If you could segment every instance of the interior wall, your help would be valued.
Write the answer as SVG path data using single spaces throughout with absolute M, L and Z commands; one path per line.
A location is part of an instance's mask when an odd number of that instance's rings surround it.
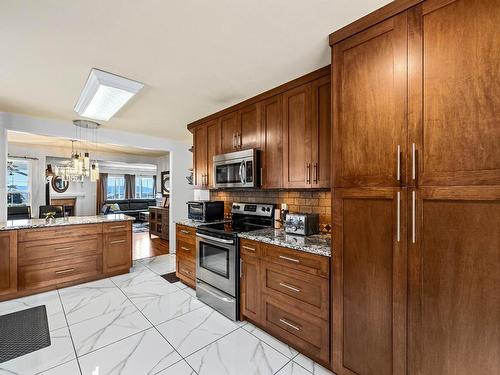
M 0 114 L 0 168 L 4 171 L 6 171 L 7 165 L 8 141 L 7 138 L 7 130 L 2 116 Z M 6 221 L 7 217 L 7 210 L 6 206 L 7 198 L 7 184 L 6 173 L 0 173 L 0 202 L 4 203 L 0 203 L 0 222 Z

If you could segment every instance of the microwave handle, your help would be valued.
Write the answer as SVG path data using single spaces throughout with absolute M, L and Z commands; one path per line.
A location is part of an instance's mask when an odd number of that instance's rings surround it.
M 240 165 L 239 172 L 240 176 L 240 180 L 242 184 L 245 184 L 246 180 L 246 177 L 244 176 L 245 172 L 245 161 L 242 161 Z

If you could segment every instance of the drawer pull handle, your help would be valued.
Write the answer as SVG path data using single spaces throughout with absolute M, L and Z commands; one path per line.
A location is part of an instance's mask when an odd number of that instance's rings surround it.
M 180 248 L 185 251 L 191 252 L 189 251 L 192 251 L 188 248 L 181 246 Z
M 185 269 L 181 268 L 181 272 L 189 275 L 191 274 L 191 272 Z
M 121 226 L 112 226 L 111 229 L 121 229 L 126 227 L 123 225 L 119 225 Z
M 126 241 L 124 240 L 114 240 L 116 241 L 111 241 L 110 244 L 114 244 L 123 243 Z
M 289 261 L 297 263 L 300 263 L 300 260 L 292 258 L 287 257 L 282 255 L 280 255 L 279 258 Z
M 301 292 L 301 290 L 300 289 L 290 285 L 283 283 L 280 282 L 279 285 L 283 287 L 291 290 L 295 292 Z
M 63 274 L 72 272 L 76 269 L 72 268 L 70 269 L 63 270 L 57 271 L 56 270 L 55 274 Z
M 74 249 L 74 247 L 72 246 L 70 247 L 68 247 L 56 248 L 55 251 L 65 251 Z
M 300 331 L 300 328 L 295 325 L 290 323 L 287 321 L 283 319 L 279 319 L 280 322 L 298 331 Z
M 242 246 L 242 248 L 250 251 L 255 252 L 256 250 L 257 249 L 247 246 Z
M 189 235 L 190 233 L 191 235 L 191 232 L 186 230 L 180 230 L 180 233 Z

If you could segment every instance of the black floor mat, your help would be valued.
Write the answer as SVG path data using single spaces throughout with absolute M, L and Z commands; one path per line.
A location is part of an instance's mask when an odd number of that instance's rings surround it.
M 161 277 L 168 281 L 170 283 L 174 283 L 179 281 L 180 279 L 176 276 L 176 272 L 172 272 L 164 275 L 161 275 Z
M 51 345 L 50 334 L 48 326 L 46 309 L 45 305 L 43 305 L 0 316 L 0 363 L 4 362 L 41 349 Z

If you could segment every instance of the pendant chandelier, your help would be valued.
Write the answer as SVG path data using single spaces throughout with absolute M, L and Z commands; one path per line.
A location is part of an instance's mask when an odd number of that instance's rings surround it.
M 95 154 L 97 154 L 97 131 L 100 126 L 98 123 L 86 120 L 74 120 L 73 123 L 76 127 L 76 139 L 72 141 L 71 161 L 62 165 L 56 166 L 55 175 L 60 176 L 63 181 L 74 182 L 83 182 L 88 177 L 93 183 L 99 179 L 99 166 L 98 162 L 95 158 Z M 95 152 L 93 160 L 91 159 L 90 154 L 91 149 Z

